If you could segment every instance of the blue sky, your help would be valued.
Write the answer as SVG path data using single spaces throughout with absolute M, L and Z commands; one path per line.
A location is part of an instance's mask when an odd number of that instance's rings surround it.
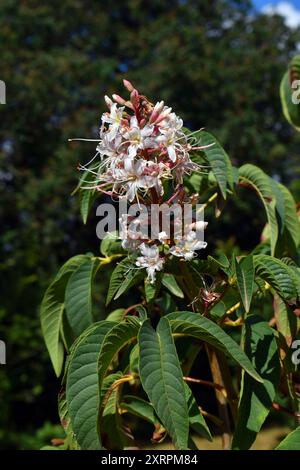
M 267 4 L 271 4 L 275 5 L 279 3 L 281 3 L 280 0 L 275 1 L 271 0 L 253 0 L 253 2 L 259 10 L 260 9 Z M 287 3 L 289 3 L 293 5 L 295 7 L 300 10 L 300 0 L 287 0 Z
M 253 0 L 254 4 L 258 10 L 270 14 L 275 13 L 279 13 L 285 18 L 286 24 L 292 28 L 300 27 L 300 0 Z

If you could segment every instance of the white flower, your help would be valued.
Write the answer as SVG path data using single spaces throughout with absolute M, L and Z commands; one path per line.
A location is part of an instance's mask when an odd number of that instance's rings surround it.
M 137 251 L 142 242 L 141 238 L 136 231 L 134 231 L 130 230 L 129 225 L 130 223 L 128 219 L 129 218 L 128 214 L 122 214 L 122 215 L 119 219 L 120 229 L 119 234 L 120 238 L 122 241 L 122 245 L 123 249 L 125 249 L 129 251 Z
M 134 161 L 128 158 L 124 161 L 124 168 L 123 172 L 124 174 L 124 178 L 127 180 L 124 185 L 126 193 L 126 196 L 131 203 L 137 196 L 137 191 L 145 186 L 145 182 L 142 175 L 144 170 L 146 166 L 146 161 L 140 160 Z
M 191 230 L 195 230 L 201 232 L 205 230 L 208 224 L 208 222 L 201 220 L 198 221 L 193 223 L 189 225 L 189 229 Z
M 105 156 L 108 157 L 114 157 L 118 156 L 122 138 L 120 135 L 116 135 L 114 139 L 110 139 L 109 133 L 105 132 L 102 139 L 98 145 L 96 149 L 99 153 L 101 156 L 101 158 Z M 110 163 L 106 160 L 106 164 Z
M 128 238 L 123 240 L 122 239 L 121 245 L 123 249 L 134 252 L 137 251 L 142 242 L 140 239 L 132 239 Z
M 122 107 L 118 108 L 117 104 L 113 103 L 110 108 L 110 113 L 104 113 L 101 118 L 104 125 L 106 123 L 110 124 L 107 132 L 108 140 L 111 140 L 115 138 L 121 126 L 124 109 L 124 107 Z
M 183 125 L 183 121 L 175 113 L 171 113 L 160 123 L 159 128 L 160 134 L 156 140 L 161 144 L 166 147 L 167 152 L 169 157 L 172 162 L 176 162 L 180 156 L 185 155 L 186 152 L 184 147 L 186 144 L 186 137 L 181 130 Z
M 195 251 L 207 248 L 207 243 L 203 241 L 197 239 L 197 235 L 195 231 L 190 231 L 186 236 L 179 240 L 175 241 L 176 244 L 170 248 L 170 253 L 175 256 L 182 257 L 186 260 L 191 260 L 195 255 Z
M 154 127 L 148 124 L 141 128 L 140 128 L 136 117 L 134 115 L 130 121 L 130 127 L 128 131 L 124 133 L 124 138 L 128 140 L 129 144 L 128 150 L 128 154 L 129 158 L 134 158 L 137 154 L 138 150 L 140 150 L 151 147 L 154 143 L 154 140 L 150 138 L 153 132 Z
M 173 171 L 175 174 L 176 179 L 179 184 L 182 184 L 183 180 L 183 176 L 186 174 L 190 174 L 191 172 L 196 170 L 198 168 L 196 164 L 190 160 L 188 153 L 186 153 L 178 157 L 176 164 L 173 168 Z
M 171 129 L 170 129 L 165 132 L 159 136 L 157 137 L 157 141 L 165 146 L 167 150 L 168 155 L 171 161 L 174 162 L 176 161 L 177 155 L 176 151 L 178 147 L 176 148 L 177 137 L 175 132 Z
M 167 130 L 179 131 L 183 126 L 183 120 L 180 118 L 173 112 L 173 113 L 168 114 L 167 118 L 164 120 L 161 127 L 162 127 L 161 131 L 163 132 Z
M 114 181 L 114 190 L 121 187 L 122 189 L 121 193 L 125 194 L 129 201 L 132 202 L 136 197 L 138 200 L 138 190 L 147 190 L 154 187 L 159 195 L 163 195 L 163 187 L 160 178 L 165 177 L 166 174 L 170 174 L 169 169 L 163 164 L 157 164 L 154 162 L 148 161 L 141 159 L 137 160 L 133 160 L 127 157 L 122 162 L 123 166 L 111 169 L 111 172 L 106 176 L 107 180 Z
M 159 232 L 158 236 L 158 240 L 162 243 L 163 243 L 169 239 L 169 238 L 166 232 L 164 231 L 160 232 Z
M 155 282 L 156 271 L 161 271 L 163 267 L 164 261 L 159 255 L 159 251 L 157 245 L 151 246 L 147 246 L 144 242 L 140 246 L 140 251 L 143 256 L 138 257 L 136 261 L 136 265 L 142 268 L 146 268 L 147 274 L 149 279 L 151 283 Z

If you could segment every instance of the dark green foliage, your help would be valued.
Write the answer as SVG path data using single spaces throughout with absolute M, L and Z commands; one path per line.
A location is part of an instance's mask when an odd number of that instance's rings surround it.
M 296 194 L 300 195 L 297 180 L 299 167 L 293 151 L 300 139 L 282 119 L 277 87 L 287 63 L 286 51 L 294 52 L 300 33 L 289 30 L 280 18 L 253 18 L 252 26 L 248 29 L 249 2 L 191 0 L 185 2 L 135 1 L 95 2 L 89 6 L 82 0 L 76 2 L 55 0 L 50 2 L 3 0 L 0 6 L 0 40 L 1 64 L 0 79 L 7 83 L 7 105 L 1 106 L 0 145 L 1 290 L 0 335 L 8 344 L 8 365 L 0 370 L 2 414 L 0 420 L 0 447 L 25 447 L 16 434 L 20 428 L 31 433 L 47 419 L 57 422 L 55 393 L 57 387 L 42 340 L 38 312 L 43 293 L 54 277 L 59 266 L 68 258 L 87 249 L 99 255 L 99 242 L 96 237 L 94 210 L 84 227 L 80 220 L 79 200 L 70 196 L 78 180 L 76 166 L 89 160 L 94 151 L 94 144 L 81 145 L 66 142 L 70 137 L 96 137 L 96 126 L 103 110 L 102 96 L 121 87 L 121 79 L 126 75 L 152 99 L 165 99 L 184 118 L 188 126 L 195 129 L 204 126 L 216 136 L 236 166 L 247 162 L 256 163 L 271 175 L 280 175 L 284 184 L 292 181 Z M 252 248 L 256 243 L 265 220 L 261 210 L 251 211 L 254 230 L 247 228 L 251 206 L 256 203 L 250 196 L 228 210 L 220 226 L 211 223 L 210 246 L 223 244 L 225 238 L 234 237 L 243 249 Z M 105 316 L 104 303 L 109 270 L 105 269 L 95 287 L 93 316 L 97 321 Z M 163 292 L 157 303 L 172 311 L 174 299 Z M 88 201 L 81 197 L 81 210 L 85 220 Z M 237 16 L 231 28 L 226 27 L 226 22 L 234 17 L 234 12 Z M 62 366 L 59 359 L 57 370 Z

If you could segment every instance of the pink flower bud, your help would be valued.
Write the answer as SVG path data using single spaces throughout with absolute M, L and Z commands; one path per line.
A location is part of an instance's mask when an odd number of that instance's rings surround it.
M 115 102 L 121 105 L 125 105 L 126 101 L 123 98 L 116 94 L 113 94 L 112 97 Z
M 162 121 L 172 112 L 172 108 L 168 108 L 162 113 L 161 113 L 156 121 L 156 124 L 160 123 Z
M 138 91 L 134 89 L 131 93 L 130 98 L 130 100 L 134 107 L 138 107 L 139 103 L 139 96 Z
M 105 100 L 105 102 L 108 107 L 108 108 L 112 108 L 111 107 L 113 103 L 113 102 L 106 94 L 104 98 Z
M 151 115 L 150 118 L 150 123 L 154 123 L 156 121 L 164 107 L 164 101 L 160 101 L 162 102 L 155 103 L 157 104 L 155 105 Z
M 124 78 L 123 83 L 126 89 L 130 92 L 134 91 L 134 88 L 130 81 L 129 81 L 125 79 Z
M 129 101 L 127 101 L 123 104 L 126 104 L 124 105 L 134 111 L 134 107 L 132 103 Z

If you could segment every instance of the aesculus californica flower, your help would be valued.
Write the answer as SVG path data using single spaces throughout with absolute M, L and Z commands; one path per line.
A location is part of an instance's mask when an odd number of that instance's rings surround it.
M 103 114 L 95 155 L 88 165 L 81 165 L 80 169 L 90 173 L 89 181 L 82 180 L 82 190 L 97 190 L 115 198 L 125 198 L 131 203 L 143 204 L 149 215 L 144 221 L 144 225 L 151 225 L 150 219 L 151 205 L 163 203 L 170 207 L 171 214 L 173 204 L 182 205 L 197 201 L 197 197 L 188 197 L 184 189 L 183 177 L 195 171 L 203 171 L 204 166 L 194 162 L 191 157 L 192 153 L 207 147 L 194 142 L 193 134 L 183 128 L 183 120 L 161 101 L 154 104 L 138 92 L 129 81 L 124 80 L 124 85 L 130 94 L 129 101 L 115 94 L 111 98 L 104 96 L 108 111 Z M 206 247 L 206 243 L 197 237 L 197 229 L 205 230 L 206 222 L 195 222 L 195 218 L 187 223 L 180 220 L 183 229 L 180 234 L 175 233 L 176 216 L 172 221 L 173 230 L 168 234 L 158 228 L 156 238 L 144 237 L 145 229 L 140 234 L 135 227 L 142 222 L 140 217 L 133 218 L 123 215 L 120 220 L 122 244 L 134 260 L 136 268 L 146 268 L 150 282 L 155 282 L 156 271 L 162 271 L 166 258 L 174 256 L 187 260 L 192 259 L 198 250 Z M 170 188 L 171 184 L 172 194 L 165 197 L 166 187 Z M 178 216 L 182 220 L 182 214 Z

